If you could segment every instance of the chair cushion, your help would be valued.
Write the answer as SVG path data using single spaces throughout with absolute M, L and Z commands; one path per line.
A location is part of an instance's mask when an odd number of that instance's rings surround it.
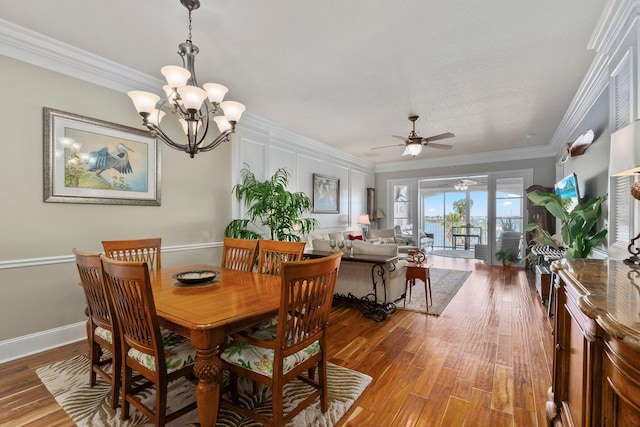
M 162 330 L 161 332 L 165 354 L 167 369 L 167 374 L 194 363 L 196 359 L 196 349 L 192 347 L 188 339 L 182 337 L 167 330 Z M 142 352 L 136 349 L 131 348 L 128 353 L 128 356 L 134 359 L 152 371 L 156 372 L 156 366 L 155 359 L 148 354 Z
M 232 341 L 221 354 L 220 358 L 229 363 L 252 371 L 271 378 L 273 374 L 273 362 L 275 351 L 246 343 L 241 341 Z M 296 366 L 308 359 L 312 356 L 320 351 L 320 346 L 319 341 L 316 341 L 304 349 L 285 358 L 283 362 L 283 373 L 287 373 Z
M 108 342 L 108 343 L 113 344 L 113 340 L 112 331 L 110 330 L 105 329 L 99 326 L 97 326 L 94 332 L 95 335 L 103 339 Z

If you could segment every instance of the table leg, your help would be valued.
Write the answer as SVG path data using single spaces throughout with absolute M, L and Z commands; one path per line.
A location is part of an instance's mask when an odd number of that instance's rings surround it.
M 199 379 L 196 389 L 196 398 L 198 414 L 201 427 L 214 427 L 216 424 L 219 405 L 220 392 L 222 381 L 222 364 L 218 356 L 220 352 L 220 346 L 224 340 L 224 333 L 222 330 L 214 329 L 212 330 L 192 331 L 191 338 L 191 343 L 196 349 L 197 359 L 194 365 L 194 375 Z

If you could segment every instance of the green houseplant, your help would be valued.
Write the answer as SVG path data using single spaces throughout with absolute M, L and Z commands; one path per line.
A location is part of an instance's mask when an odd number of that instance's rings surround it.
M 497 251 L 495 255 L 498 260 L 502 262 L 504 266 L 509 266 L 513 263 L 519 261 L 519 258 L 517 253 L 510 249 L 504 249 L 506 250 Z
M 257 180 L 254 173 L 244 167 L 241 171 L 241 182 L 233 187 L 233 191 L 237 199 L 245 203 L 248 208 L 246 214 L 248 219 L 233 219 L 225 229 L 225 237 L 252 239 L 268 238 L 272 240 L 289 241 L 300 241 L 300 234 L 307 234 L 317 227 L 318 223 L 316 219 L 301 216 L 312 208 L 312 201 L 307 195 L 301 192 L 291 192 L 287 190 L 290 174 L 285 168 L 280 168 L 269 178 L 264 181 Z
M 585 202 L 578 203 L 570 213 L 566 208 L 561 197 L 555 194 L 535 190 L 527 195 L 531 201 L 546 208 L 553 216 L 561 221 L 561 234 L 563 241 L 567 248 L 564 254 L 565 258 L 586 258 L 594 247 L 598 245 L 605 239 L 608 230 L 604 227 L 592 233 L 590 233 L 602 215 L 602 205 L 607 199 L 607 194 L 597 198 L 591 198 Z M 537 231 L 537 235 L 532 244 L 547 245 L 559 250 L 561 249 L 555 239 L 545 230 L 537 224 L 528 224 L 525 229 L 529 231 Z

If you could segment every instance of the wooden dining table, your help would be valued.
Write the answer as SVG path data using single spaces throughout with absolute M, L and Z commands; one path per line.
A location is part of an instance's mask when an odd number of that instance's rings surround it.
M 219 406 L 220 390 L 222 379 L 221 362 L 219 358 L 220 348 L 229 334 L 255 323 L 275 315 L 279 308 L 281 293 L 281 278 L 277 276 L 226 269 L 209 265 L 198 264 L 169 267 L 164 266 L 156 271 L 150 271 L 154 299 L 161 326 L 190 339 L 191 343 L 197 350 L 197 358 L 194 368 L 194 373 L 198 380 L 196 395 L 198 414 L 201 427 L 215 427 Z M 220 272 L 213 282 L 186 286 L 180 283 L 173 277 L 178 272 L 212 270 Z

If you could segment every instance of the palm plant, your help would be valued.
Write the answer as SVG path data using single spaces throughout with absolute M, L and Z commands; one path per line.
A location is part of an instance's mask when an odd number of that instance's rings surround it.
M 233 219 L 225 229 L 225 237 L 252 239 L 264 238 L 265 233 L 271 240 L 290 241 L 300 241 L 300 234 L 307 234 L 317 227 L 318 221 L 312 218 L 302 218 L 303 214 L 311 209 L 312 201 L 307 195 L 301 192 L 291 192 L 287 190 L 290 174 L 285 168 L 280 168 L 268 179 L 264 181 L 257 180 L 254 174 L 247 168 L 242 168 L 241 173 L 241 182 L 234 187 L 233 191 L 238 200 L 243 201 L 248 208 L 246 212 L 248 219 Z
M 527 195 L 531 201 L 546 208 L 553 216 L 561 221 L 561 235 L 564 242 L 568 247 L 564 255 L 567 258 L 586 258 L 594 247 L 598 245 L 605 239 L 608 230 L 604 227 L 592 234 L 590 233 L 602 215 L 602 203 L 607 200 L 608 194 L 597 198 L 590 198 L 587 202 L 579 203 L 569 213 L 563 203 L 561 197 L 555 194 L 535 190 Z M 539 233 L 534 242 L 536 244 L 547 245 L 560 250 L 557 243 L 548 232 L 537 224 L 533 223 L 526 226 L 526 232 L 535 230 Z

